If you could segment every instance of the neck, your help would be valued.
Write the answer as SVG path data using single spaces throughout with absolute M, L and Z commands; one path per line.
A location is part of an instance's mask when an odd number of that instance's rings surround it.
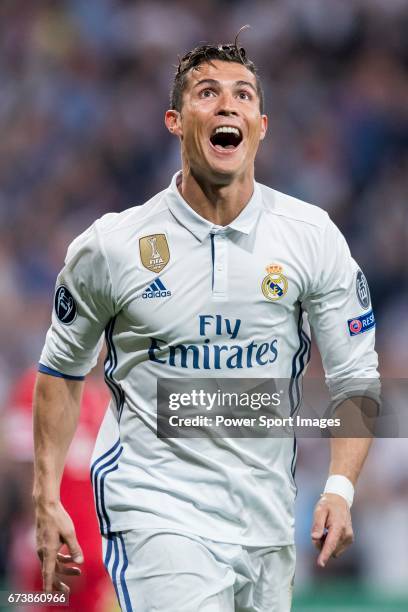
M 186 167 L 183 163 L 182 176 L 181 180 L 178 184 L 178 188 L 182 196 L 195 212 L 207 220 L 217 225 L 225 226 L 232 222 L 240 213 L 245 207 L 249 201 L 253 193 L 254 183 L 254 177 L 253 172 L 243 177 L 238 177 L 232 180 L 230 183 L 218 184 L 197 176 L 193 173 L 190 167 Z

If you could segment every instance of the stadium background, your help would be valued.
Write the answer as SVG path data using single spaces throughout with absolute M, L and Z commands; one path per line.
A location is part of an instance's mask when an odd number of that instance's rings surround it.
M 240 40 L 261 70 L 270 122 L 269 134 L 259 153 L 256 176 L 260 181 L 325 208 L 341 228 L 369 280 L 377 321 L 378 348 L 384 376 L 407 377 L 408 337 L 408 216 L 407 212 L 408 176 L 408 4 L 406 0 L 208 0 L 198 3 L 179 1 L 81 0 L 1 0 L 0 7 L 0 309 L 0 591 L 17 586 L 19 580 L 11 552 L 21 521 L 31 520 L 27 480 L 19 478 L 19 454 L 11 424 L 15 407 L 10 397 L 17 380 L 38 359 L 49 320 L 55 278 L 70 240 L 106 211 L 118 211 L 146 200 L 150 195 L 166 187 L 179 162 L 178 143 L 167 134 L 162 122 L 177 56 L 201 41 L 230 42 L 241 25 L 252 24 Z M 405 440 L 377 440 L 361 480 L 353 513 L 357 539 L 351 550 L 321 573 L 315 566 L 315 553 L 309 541 L 311 513 L 327 472 L 327 444 L 320 441 L 302 441 L 298 466 L 297 536 L 298 562 L 294 612 L 322 610 L 407 610 L 408 603 L 408 446 Z M 316 356 L 311 371 L 320 370 Z M 29 553 L 16 547 L 22 557 Z

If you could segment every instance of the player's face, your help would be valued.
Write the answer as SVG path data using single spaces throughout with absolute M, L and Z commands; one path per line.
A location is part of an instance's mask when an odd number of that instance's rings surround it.
M 181 139 L 183 160 L 191 168 L 192 172 L 217 182 L 228 182 L 253 170 L 254 160 L 260 141 L 264 138 L 267 127 L 267 117 L 260 114 L 260 101 L 257 93 L 255 76 L 243 65 L 238 63 L 215 60 L 211 63 L 203 63 L 196 69 L 191 70 L 183 97 L 181 113 L 170 111 L 166 114 L 166 126 Z

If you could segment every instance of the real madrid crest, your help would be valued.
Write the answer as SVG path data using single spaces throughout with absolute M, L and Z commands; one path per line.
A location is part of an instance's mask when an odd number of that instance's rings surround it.
M 262 292 L 267 299 L 271 301 L 275 301 L 283 297 L 287 293 L 288 285 L 288 280 L 282 273 L 283 268 L 278 264 L 272 264 L 266 267 L 267 274 L 262 282 Z
M 165 234 L 155 234 L 153 235 L 145 236 L 139 239 L 139 245 L 141 260 L 144 267 L 153 272 L 158 273 L 166 266 L 170 258 L 169 248 Z

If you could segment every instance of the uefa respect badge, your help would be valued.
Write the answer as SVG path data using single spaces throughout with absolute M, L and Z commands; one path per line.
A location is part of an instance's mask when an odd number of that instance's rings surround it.
M 374 314 L 372 310 L 367 313 L 359 316 L 348 320 L 347 324 L 350 336 L 355 336 L 365 332 L 375 327 L 375 319 Z

